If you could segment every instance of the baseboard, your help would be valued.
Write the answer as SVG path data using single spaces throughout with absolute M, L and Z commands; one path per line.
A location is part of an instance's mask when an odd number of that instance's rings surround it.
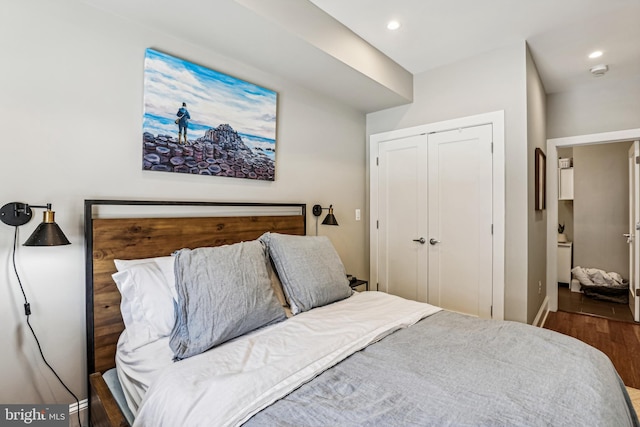
M 69 405 L 69 423 L 70 427 L 84 427 L 88 426 L 88 399 L 79 400 L 79 404 L 75 402 Z M 79 420 L 81 424 L 78 424 Z M 80 414 L 77 413 L 80 412 Z
M 88 399 L 82 399 L 84 400 L 80 400 L 79 404 L 75 402 L 69 405 L 69 411 L 70 415 L 72 415 L 79 411 L 83 411 L 87 409 L 88 405 Z
M 548 296 L 546 296 L 542 303 L 540 308 L 532 324 L 534 326 L 543 327 L 548 315 L 549 311 L 549 300 Z

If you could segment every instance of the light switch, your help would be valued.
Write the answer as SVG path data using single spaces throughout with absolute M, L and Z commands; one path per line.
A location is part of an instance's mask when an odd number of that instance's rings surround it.
M 356 209 L 355 212 L 355 219 L 356 221 L 360 221 L 361 219 L 361 211 L 360 209 Z

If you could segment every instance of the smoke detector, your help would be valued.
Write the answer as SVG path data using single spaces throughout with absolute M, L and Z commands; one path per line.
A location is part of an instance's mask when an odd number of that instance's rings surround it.
M 604 75 L 608 70 L 608 65 L 604 64 L 600 64 L 595 66 L 590 69 L 590 71 L 595 77 L 599 77 Z

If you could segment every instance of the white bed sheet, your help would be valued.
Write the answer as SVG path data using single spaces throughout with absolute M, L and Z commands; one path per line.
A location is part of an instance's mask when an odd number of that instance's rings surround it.
M 173 364 L 173 353 L 169 345 L 169 337 L 163 337 L 142 346 L 136 346 L 129 340 L 126 328 L 119 338 L 115 359 L 118 377 L 120 383 L 128 405 L 131 411 L 135 416 L 144 395 L 156 376 L 165 368 Z
M 147 372 L 138 378 L 138 389 L 146 392 L 143 401 L 136 409 L 135 427 L 148 426 L 204 425 L 227 426 L 239 425 L 259 411 L 355 352 L 399 329 L 409 326 L 441 309 L 428 304 L 411 301 L 380 292 L 362 292 L 341 301 L 300 314 L 280 323 L 252 332 L 199 355 L 169 365 L 154 372 Z M 151 380 L 151 384 L 141 384 L 144 379 Z
M 136 344 L 136 340 L 130 340 L 126 328 L 119 338 L 115 358 L 117 375 L 129 408 L 135 416 L 139 406 L 150 385 L 158 374 L 165 368 L 173 364 L 173 353 L 169 345 L 170 337 L 162 337 L 143 345 Z M 283 307 L 288 318 L 292 316 L 289 307 Z

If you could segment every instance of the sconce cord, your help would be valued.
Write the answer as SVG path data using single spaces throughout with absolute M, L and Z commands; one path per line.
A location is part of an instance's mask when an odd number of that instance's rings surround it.
M 28 300 L 19 276 L 16 264 L 16 254 L 18 242 L 18 226 L 15 226 L 14 239 L 12 255 L 12 260 L 15 274 L 22 293 L 23 294 L 26 319 L 27 324 L 34 338 L 43 361 L 70 395 L 75 399 L 77 406 L 78 425 L 82 426 L 80 415 L 80 405 L 79 400 L 77 397 L 62 380 L 55 370 L 48 362 L 45 357 L 37 336 L 29 320 L 31 313 L 30 304 Z

